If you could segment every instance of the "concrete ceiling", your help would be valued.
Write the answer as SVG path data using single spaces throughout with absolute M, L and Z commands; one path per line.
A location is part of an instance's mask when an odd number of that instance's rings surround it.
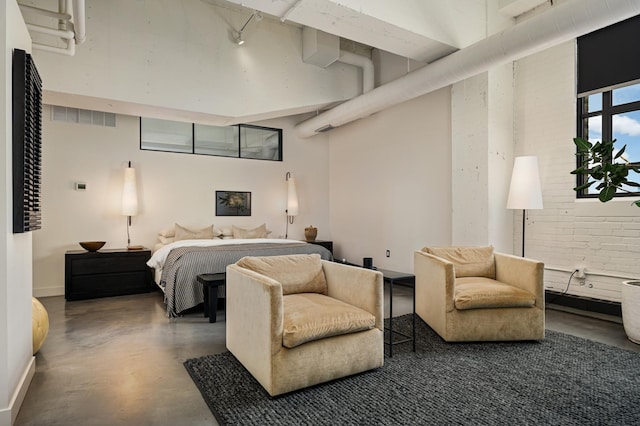
M 226 3 L 258 11 L 275 17 L 283 21 L 313 28 L 378 49 L 421 62 L 431 62 L 472 44 L 490 35 L 488 29 L 492 22 L 513 18 L 544 3 L 549 0 L 392 0 L 316 0 L 227 0 Z

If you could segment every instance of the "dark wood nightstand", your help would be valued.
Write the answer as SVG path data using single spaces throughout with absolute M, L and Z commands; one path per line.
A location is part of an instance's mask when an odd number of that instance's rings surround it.
M 147 249 L 137 250 L 115 249 L 107 249 L 94 252 L 79 250 L 67 251 L 65 255 L 65 299 L 72 300 L 124 295 L 149 292 L 151 288 L 151 271 L 145 263 L 150 259 L 151 251 Z
M 317 240 L 313 241 L 307 241 L 308 243 L 322 246 L 329 250 L 332 254 L 333 256 L 333 243 L 332 241 L 320 240 Z

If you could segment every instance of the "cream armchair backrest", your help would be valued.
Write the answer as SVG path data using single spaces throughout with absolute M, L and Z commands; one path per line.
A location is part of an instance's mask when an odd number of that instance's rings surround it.
M 384 303 L 382 273 L 375 271 L 322 260 L 318 254 L 244 258 L 227 268 L 226 283 L 226 343 L 229 350 L 272 396 L 383 366 L 384 361 L 383 307 Z
M 544 338 L 544 304 L 543 263 L 529 259 L 494 252 L 492 247 L 426 247 L 414 253 L 414 264 L 416 279 L 416 313 L 446 341 L 490 341 L 513 340 L 538 340 Z

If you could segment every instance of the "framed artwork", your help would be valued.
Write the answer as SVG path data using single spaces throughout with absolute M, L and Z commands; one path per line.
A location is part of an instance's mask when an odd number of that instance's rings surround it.
M 251 192 L 227 191 L 216 191 L 215 195 L 216 201 L 216 216 L 251 216 Z

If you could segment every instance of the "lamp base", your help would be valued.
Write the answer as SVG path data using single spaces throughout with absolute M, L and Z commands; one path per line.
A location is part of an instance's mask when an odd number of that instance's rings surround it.
M 127 248 L 127 250 L 140 250 L 144 249 L 144 246 L 142 245 L 128 245 Z

